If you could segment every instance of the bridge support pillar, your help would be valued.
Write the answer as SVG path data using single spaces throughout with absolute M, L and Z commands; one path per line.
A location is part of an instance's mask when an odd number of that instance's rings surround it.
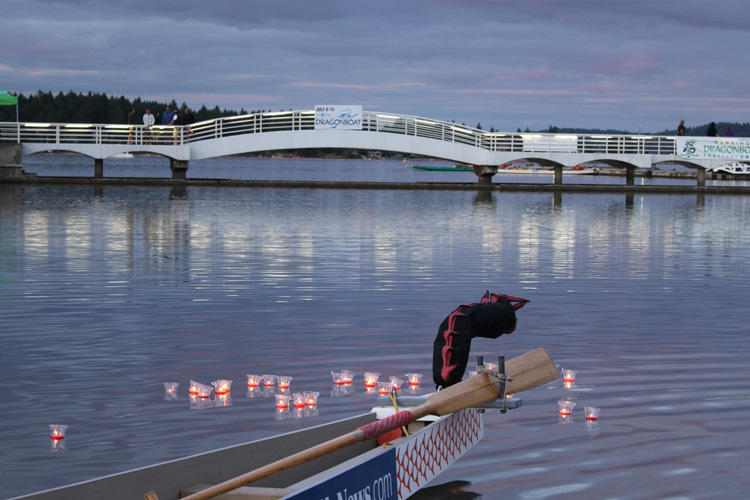
M 497 166 L 474 165 L 472 168 L 473 172 L 478 178 L 478 184 L 485 185 L 492 184 L 492 178 L 497 172 L 498 168 Z
M 103 159 L 94 159 L 94 177 L 97 178 L 102 178 L 103 176 Z
M 172 172 L 172 180 L 186 180 L 186 173 L 188 169 L 189 162 L 185 161 L 172 159 L 170 157 L 170 168 Z
M 552 168 L 554 168 L 554 183 L 555 185 L 559 185 L 563 184 L 563 167 L 558 165 L 556 165 Z
M 633 186 L 634 184 L 635 172 L 635 167 L 630 165 L 629 165 L 627 166 L 626 167 L 626 185 L 629 186 Z
M 697 180 L 697 185 L 703 188 L 706 184 L 706 170 L 702 168 L 697 168 L 696 176 Z

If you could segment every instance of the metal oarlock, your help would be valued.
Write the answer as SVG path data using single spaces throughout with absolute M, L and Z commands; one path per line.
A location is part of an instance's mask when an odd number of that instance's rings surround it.
M 507 410 L 516 408 L 520 405 L 520 401 L 509 401 L 507 397 L 507 382 L 511 380 L 505 372 L 505 356 L 498 356 L 498 362 L 496 370 L 492 364 L 485 365 L 482 355 L 477 355 L 477 373 L 484 372 L 498 379 L 499 383 L 499 391 L 500 395 L 497 400 L 492 402 L 492 409 L 498 409 L 505 414 Z M 481 413 L 485 409 L 479 409 Z
M 501 409 L 501 413 L 505 413 L 508 411 L 505 407 L 506 398 L 507 382 L 508 378 L 505 372 L 505 356 L 498 356 L 498 374 L 501 374 L 500 381 L 500 397 L 503 402 L 503 409 Z

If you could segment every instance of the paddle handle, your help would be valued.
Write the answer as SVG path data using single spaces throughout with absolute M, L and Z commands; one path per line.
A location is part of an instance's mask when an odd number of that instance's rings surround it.
M 368 440 L 406 425 L 415 419 L 410 411 L 405 410 L 380 420 L 370 423 L 344 435 L 304 450 L 267 465 L 183 498 L 182 500 L 206 500 L 275 474 L 281 472 L 357 443 Z M 159 500 L 152 491 L 144 498 L 148 500 Z
M 213 486 L 183 498 L 181 500 L 206 500 L 241 487 L 245 485 L 265 478 L 336 451 L 365 440 L 365 434 L 360 428 L 349 433 L 304 450 L 262 467 Z M 154 498 L 150 500 L 158 500 Z

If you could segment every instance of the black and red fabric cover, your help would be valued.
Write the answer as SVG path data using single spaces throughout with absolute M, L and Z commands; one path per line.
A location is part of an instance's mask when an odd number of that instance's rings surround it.
M 487 291 L 480 302 L 462 305 L 453 311 L 441 324 L 433 348 L 433 379 L 437 387 L 448 387 L 461 381 L 467 367 L 472 339 L 476 337 L 497 338 L 503 334 L 510 334 L 515 330 L 517 322 L 515 311 L 524 306 L 528 300 Z

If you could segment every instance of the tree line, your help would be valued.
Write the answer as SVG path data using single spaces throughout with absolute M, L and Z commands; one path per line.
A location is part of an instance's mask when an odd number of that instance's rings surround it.
M 18 103 L 19 120 L 23 122 L 68 123 L 103 123 L 108 124 L 127 123 L 127 115 L 132 107 L 136 110 L 136 119 L 139 123 L 147 107 L 153 114 L 164 111 L 167 105 L 174 109 L 178 108 L 176 100 L 164 103 L 151 100 L 144 100 L 139 97 L 131 100 L 123 96 L 109 96 L 103 93 L 77 93 L 71 92 L 54 94 L 40 91 L 26 96 L 22 94 L 17 95 Z M 235 116 L 248 113 L 243 109 L 238 112 L 233 110 L 221 109 L 216 106 L 210 110 L 204 105 L 197 109 L 190 108 L 198 122 L 228 116 Z M 0 106 L 0 121 L 16 121 L 15 106 Z M 179 108 L 183 109 L 189 106 L 183 101 Z

